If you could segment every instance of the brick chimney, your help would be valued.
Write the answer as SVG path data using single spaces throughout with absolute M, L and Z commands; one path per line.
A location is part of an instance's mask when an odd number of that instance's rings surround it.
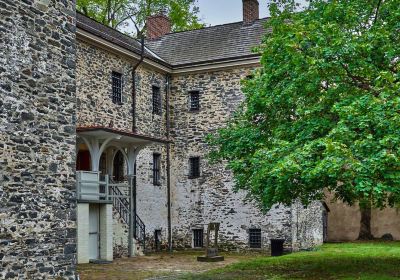
M 246 24 L 250 24 L 254 22 L 255 20 L 259 19 L 259 4 L 258 0 L 242 0 L 243 2 L 243 23 Z
M 147 18 L 147 24 L 146 29 L 147 27 L 147 31 L 146 38 L 150 40 L 154 40 L 159 38 L 171 32 L 171 25 L 170 20 L 166 15 L 162 14 L 158 14 L 158 15 L 151 16 Z

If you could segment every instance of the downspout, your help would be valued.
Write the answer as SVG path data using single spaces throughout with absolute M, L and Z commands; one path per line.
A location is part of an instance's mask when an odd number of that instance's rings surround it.
M 143 62 L 144 58 L 145 45 L 144 41 L 144 37 L 145 36 L 141 35 L 141 49 L 140 58 L 138 62 L 134 65 L 132 72 L 132 132 L 136 133 L 136 120 L 135 116 L 136 106 L 136 82 L 135 78 L 136 74 L 136 71 L 140 64 Z
M 129 257 L 133 257 L 133 246 L 132 241 L 133 237 L 137 238 L 136 233 L 136 219 L 137 211 L 136 207 L 137 203 L 136 188 L 137 184 L 136 175 L 136 159 L 134 165 L 133 179 L 131 182 L 130 200 L 129 223 L 128 245 L 129 251 Z M 144 54 L 145 46 L 144 41 L 144 37 L 142 34 L 141 39 L 141 49 L 140 58 L 138 62 L 133 66 L 132 73 L 132 132 L 135 133 L 136 131 L 136 120 L 135 116 L 136 100 L 136 82 L 135 78 L 137 69 L 144 59 Z
M 168 248 L 169 252 L 172 252 L 172 237 L 171 214 L 171 192 L 170 159 L 170 109 L 169 105 L 170 91 L 170 86 L 171 78 L 169 74 L 167 74 L 166 77 L 166 135 L 167 141 L 168 141 L 166 145 L 167 159 L 167 202 L 168 212 L 167 216 L 168 224 Z

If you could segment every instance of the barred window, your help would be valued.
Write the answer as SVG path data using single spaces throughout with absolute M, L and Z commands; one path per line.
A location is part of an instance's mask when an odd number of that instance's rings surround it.
M 190 94 L 190 102 L 189 107 L 190 105 L 190 111 L 198 111 L 200 108 L 200 95 L 199 91 L 191 91 Z
M 193 157 L 189 159 L 189 178 L 196 178 L 200 177 L 200 157 Z
M 250 248 L 261 248 L 261 229 L 257 229 L 253 228 L 251 229 L 249 229 L 249 244 Z
M 160 185 L 161 183 L 160 169 L 161 155 L 156 153 L 154 153 L 153 156 L 153 185 Z
M 112 73 L 112 102 L 116 104 L 121 104 L 122 102 L 122 74 L 114 71 Z
M 160 87 L 154 86 L 152 87 L 153 101 L 153 114 L 161 115 L 161 98 Z
M 193 247 L 196 248 L 202 248 L 203 246 L 203 242 L 204 236 L 203 229 L 194 229 L 193 232 Z

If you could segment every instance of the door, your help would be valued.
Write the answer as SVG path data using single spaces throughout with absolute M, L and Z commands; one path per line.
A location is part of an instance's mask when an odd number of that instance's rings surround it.
M 99 205 L 97 204 L 90 204 L 89 207 L 89 255 L 89 259 L 99 259 Z

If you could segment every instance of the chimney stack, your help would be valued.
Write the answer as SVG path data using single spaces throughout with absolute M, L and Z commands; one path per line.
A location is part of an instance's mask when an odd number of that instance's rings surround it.
M 171 25 L 170 20 L 166 15 L 162 14 L 158 14 L 153 16 L 149 16 L 147 19 L 147 27 L 146 25 L 147 31 L 147 39 L 152 40 L 158 39 L 159 38 L 171 32 Z
M 250 24 L 259 19 L 259 4 L 258 0 L 243 0 L 243 23 L 246 24 Z

